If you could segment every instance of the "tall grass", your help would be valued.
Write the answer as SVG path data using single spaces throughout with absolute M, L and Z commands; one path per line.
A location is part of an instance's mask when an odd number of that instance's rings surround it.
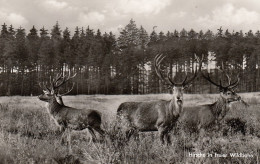
M 171 95 L 165 94 L 158 95 L 108 96 L 101 95 L 91 96 L 68 96 L 64 97 L 65 104 L 73 107 L 86 109 L 91 108 L 101 111 L 103 115 L 103 128 L 106 130 L 107 134 L 103 142 L 92 143 L 88 131 L 76 132 L 72 132 L 72 153 L 69 152 L 67 145 L 61 144 L 61 135 L 54 123 L 50 118 L 45 109 L 44 103 L 40 101 L 35 97 L 0 97 L 0 163 L 7 163 L 5 164 L 17 163 L 106 163 L 197 163 L 259 163 L 260 151 L 260 113 L 258 97 L 247 95 L 242 95 L 245 101 L 251 105 L 248 108 L 238 103 L 234 105 L 225 118 L 224 124 L 231 119 L 236 119 L 245 124 L 246 132 L 244 136 L 239 130 L 235 130 L 237 124 L 227 125 L 223 125 L 222 130 L 209 134 L 212 138 L 205 136 L 196 141 L 188 135 L 172 134 L 172 145 L 161 145 L 157 132 L 140 133 L 139 137 L 132 137 L 129 142 L 126 140 L 123 132 L 118 129 L 119 123 L 115 121 L 116 110 L 120 103 L 127 101 L 141 101 L 161 99 L 170 99 Z M 233 158 L 229 157 L 225 158 L 209 157 L 201 158 L 189 157 L 189 153 L 211 153 L 226 154 L 235 152 L 252 154 L 253 158 Z M 190 106 L 207 103 L 212 103 L 217 95 L 185 95 L 185 105 Z M 226 129 L 227 135 L 222 135 Z

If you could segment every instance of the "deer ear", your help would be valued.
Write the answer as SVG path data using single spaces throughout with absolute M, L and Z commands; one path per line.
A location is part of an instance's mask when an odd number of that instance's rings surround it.
M 49 94 L 49 92 L 45 90 L 43 90 L 44 94 Z
M 238 85 L 235 86 L 230 89 L 237 90 L 238 86 Z
M 52 89 L 51 94 L 55 94 L 55 93 Z
M 192 86 L 192 83 L 186 85 L 182 88 L 186 89 Z
M 219 88 L 219 92 L 224 92 L 224 89 L 223 88 Z

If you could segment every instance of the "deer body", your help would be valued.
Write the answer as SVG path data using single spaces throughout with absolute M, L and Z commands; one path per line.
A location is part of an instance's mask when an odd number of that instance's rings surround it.
M 134 132 L 159 131 L 160 139 L 163 144 L 165 139 L 169 145 L 171 143 L 169 133 L 172 129 L 176 123 L 182 111 L 183 107 L 183 89 L 180 87 L 176 88 L 174 87 L 172 99 L 168 101 L 162 100 L 153 101 L 139 102 L 125 102 L 120 105 L 117 111 L 118 120 L 121 124 L 122 128 L 126 131 L 127 138 L 129 139 Z
M 172 129 L 173 124 L 174 124 L 179 116 L 179 111 L 182 107 L 180 106 L 176 107 L 174 103 L 172 101 L 168 101 L 160 100 L 160 101 L 138 102 L 128 102 L 122 103 L 119 107 L 117 111 L 118 116 L 122 117 L 128 121 L 131 126 L 140 131 L 158 131 L 158 129 L 162 128 L 162 130 L 168 130 Z
M 162 81 L 166 81 L 171 87 L 173 91 L 172 99 L 168 101 L 163 100 L 142 102 L 125 102 L 120 105 L 117 111 L 118 120 L 122 123 L 122 128 L 125 129 L 128 140 L 134 131 L 139 131 L 143 132 L 148 131 L 159 131 L 160 140 L 163 144 L 166 138 L 167 144 L 171 143 L 169 133 L 172 129 L 176 123 L 183 108 L 183 93 L 185 88 L 187 88 L 190 83 L 196 78 L 197 74 L 197 69 L 194 75 L 191 79 L 187 80 L 187 75 L 182 83 L 178 84 L 173 82 L 168 73 L 167 80 L 163 77 L 160 67 L 160 64 L 164 58 L 162 55 L 156 55 L 154 63 L 156 72 L 158 76 Z M 201 62 L 200 65 L 201 68 Z
M 101 115 L 97 111 L 90 109 L 85 110 L 81 109 L 78 109 L 59 104 L 56 100 L 55 97 L 49 100 L 48 104 L 47 109 L 50 115 L 54 120 L 57 125 L 64 129 L 68 128 L 72 130 L 82 130 L 87 128 L 92 127 L 95 129 L 100 127 L 101 123 Z
M 63 102 L 61 95 L 58 95 L 58 93 L 59 87 L 75 76 L 71 77 L 69 74 L 68 77 L 62 77 L 62 74 L 61 74 L 54 79 L 50 88 L 49 88 L 45 86 L 44 85 L 45 89 L 43 89 L 44 94 L 38 96 L 39 99 L 47 103 L 46 106 L 48 112 L 50 116 L 54 121 L 55 123 L 60 129 L 63 133 L 66 130 L 75 130 L 79 131 L 81 130 L 88 129 L 93 138 L 96 140 L 96 136 L 93 130 L 97 131 L 103 138 L 104 132 L 101 128 L 101 115 L 98 111 L 91 109 L 78 109 L 66 106 Z
M 229 110 L 230 110 L 231 104 L 226 102 L 225 99 L 224 99 L 220 97 L 215 103 L 192 107 L 187 107 L 183 109 L 183 113 L 180 117 L 179 121 L 182 126 L 190 132 L 198 132 L 202 129 L 207 130 L 212 128 L 220 122 L 224 117 Z
M 247 105 L 241 98 L 234 90 L 234 88 L 238 86 L 239 81 L 239 77 L 235 82 L 231 83 L 231 80 L 228 74 L 222 69 L 219 70 L 223 72 L 224 72 L 227 78 L 228 84 L 229 85 L 223 86 L 222 83 L 221 79 L 219 84 L 215 82 L 210 78 L 209 73 L 206 77 L 202 72 L 202 76 L 208 81 L 219 88 L 219 90 L 220 94 L 218 99 L 215 103 L 207 105 L 202 105 L 193 107 L 189 107 L 185 108 L 179 120 L 181 126 L 185 129 L 189 130 L 189 132 L 198 132 L 200 133 L 206 130 L 208 130 L 215 127 L 220 125 L 220 121 L 226 116 L 227 112 L 231 109 L 231 105 L 235 102 L 239 101 Z M 224 67 L 223 64 L 222 67 Z

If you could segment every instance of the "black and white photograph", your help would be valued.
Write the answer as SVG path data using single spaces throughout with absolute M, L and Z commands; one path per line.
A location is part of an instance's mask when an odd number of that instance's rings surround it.
M 260 164 L 260 0 L 94 0 L 0 0 L 0 164 Z

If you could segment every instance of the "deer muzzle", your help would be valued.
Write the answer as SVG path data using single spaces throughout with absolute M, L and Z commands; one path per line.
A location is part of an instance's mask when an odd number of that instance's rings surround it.
M 179 97 L 177 97 L 177 103 L 178 105 L 182 105 L 183 104 L 183 100 Z
M 48 100 L 48 98 L 43 94 L 38 96 L 39 100 L 47 102 Z
M 237 101 L 241 101 L 242 100 L 240 96 L 233 98 L 228 98 L 227 101 L 228 103 Z

